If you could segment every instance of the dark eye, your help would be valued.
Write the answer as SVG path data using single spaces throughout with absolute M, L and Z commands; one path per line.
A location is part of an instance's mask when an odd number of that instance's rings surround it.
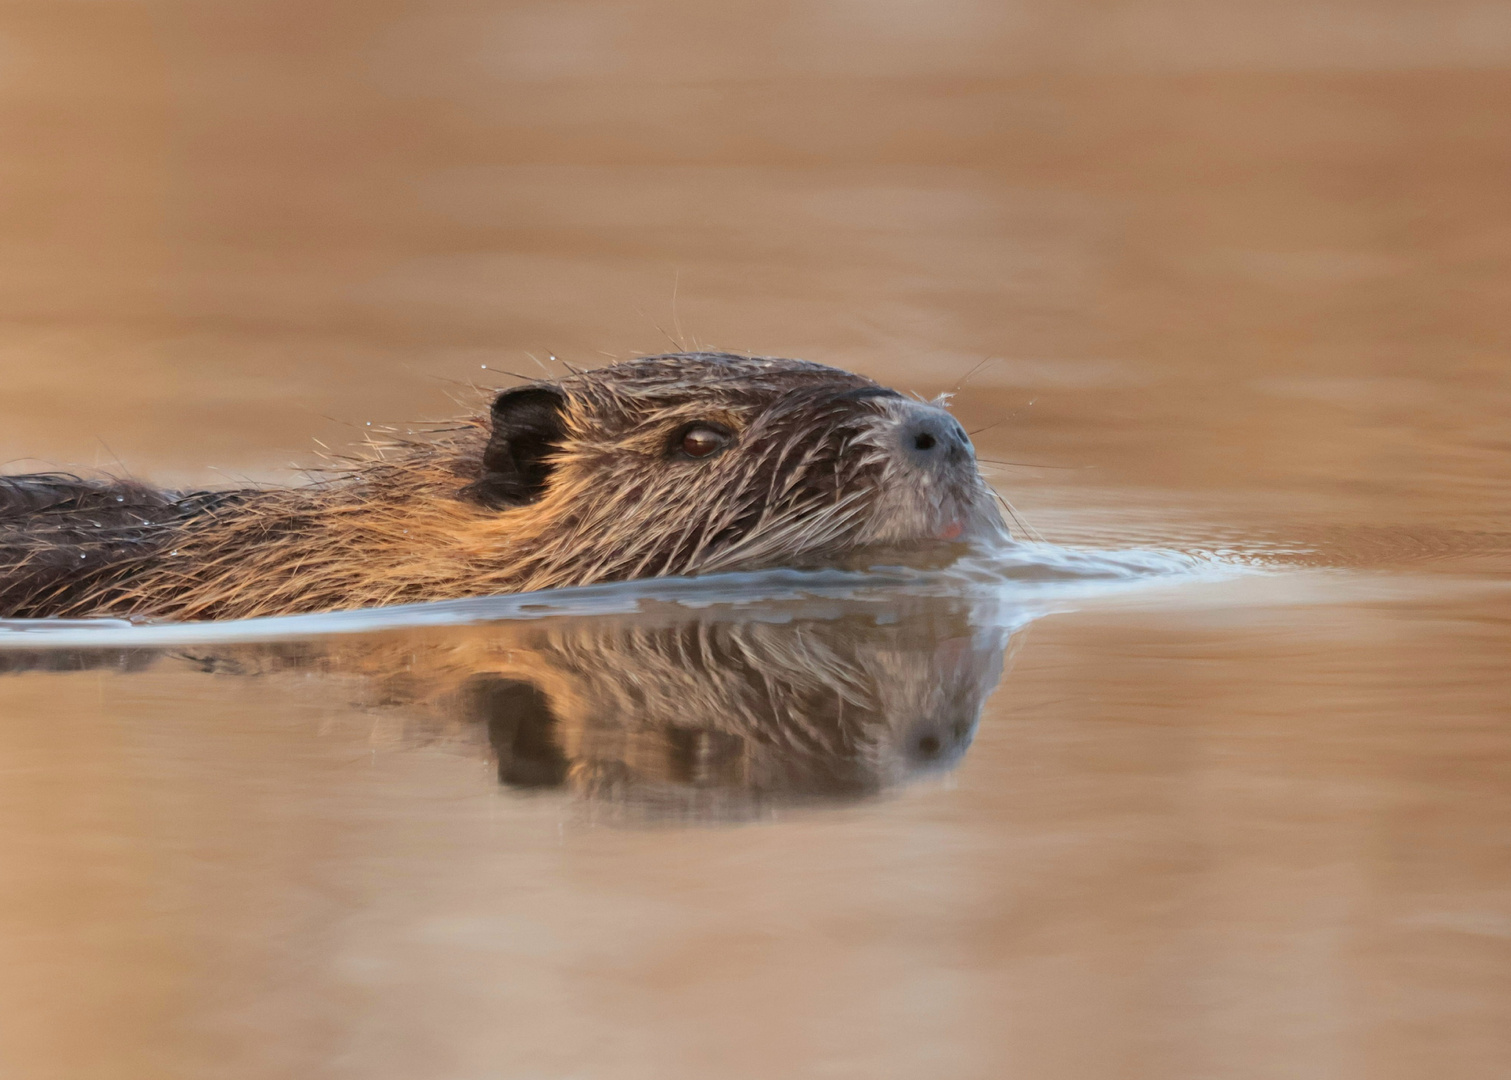
M 729 432 L 709 425 L 699 424 L 686 429 L 682 434 L 677 445 L 682 453 L 691 458 L 705 458 L 711 456 L 726 447 L 732 439 Z

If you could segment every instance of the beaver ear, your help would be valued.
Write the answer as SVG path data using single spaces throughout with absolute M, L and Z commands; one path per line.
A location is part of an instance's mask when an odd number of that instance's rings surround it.
M 561 413 L 567 401 L 560 391 L 548 386 L 527 386 L 500 393 L 492 407 L 492 433 L 482 459 L 483 475 L 465 490 L 468 494 L 489 506 L 500 508 L 523 505 L 536 500 L 542 495 L 553 466 L 552 456 L 560 447 L 565 435 L 565 427 Z

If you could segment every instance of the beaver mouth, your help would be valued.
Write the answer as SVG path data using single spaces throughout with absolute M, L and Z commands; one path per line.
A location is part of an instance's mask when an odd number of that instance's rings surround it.
M 936 532 L 934 539 L 947 542 L 959 540 L 964 534 L 966 527 L 964 521 L 957 519 L 953 519 L 944 525 Z

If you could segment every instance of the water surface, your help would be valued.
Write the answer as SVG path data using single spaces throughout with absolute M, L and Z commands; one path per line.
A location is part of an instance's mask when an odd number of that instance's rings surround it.
M 850 367 L 927 396 L 946 391 L 1032 540 L 1016 570 L 972 563 L 947 582 L 785 579 L 511 600 L 230 628 L 0 627 L 0 1075 L 21 1077 L 704 1078 L 1499 1078 L 1511 1071 L 1511 369 L 1506 18 L 1486 3 L 789 4 L 211 3 L 45 1 L 0 13 L 0 457 L 8 467 L 124 470 L 181 484 L 278 478 L 378 423 L 445 417 L 469 402 L 470 388 L 684 343 L 794 355 Z M 1137 580 L 1061 573 L 1086 550 L 1144 553 Z

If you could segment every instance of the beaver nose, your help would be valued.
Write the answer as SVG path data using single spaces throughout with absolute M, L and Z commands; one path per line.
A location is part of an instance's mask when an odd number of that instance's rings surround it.
M 919 405 L 910 410 L 900 426 L 900 441 L 904 452 L 910 460 L 924 467 L 937 466 L 947 462 L 958 463 L 970 460 L 974 455 L 968 435 L 954 418 L 938 407 Z

